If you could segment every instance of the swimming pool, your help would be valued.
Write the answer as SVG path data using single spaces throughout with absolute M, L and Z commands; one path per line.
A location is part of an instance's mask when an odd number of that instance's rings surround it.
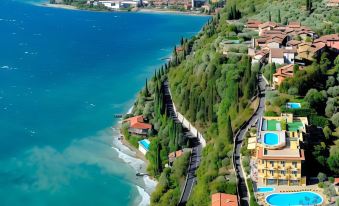
M 150 141 L 148 139 L 144 139 L 140 141 L 139 140 L 139 144 L 141 144 L 144 148 L 145 150 L 149 151 L 150 145 Z
M 267 192 L 271 192 L 275 190 L 273 187 L 258 187 L 257 192 L 261 192 L 262 193 Z
M 279 139 L 278 134 L 274 133 L 265 133 L 264 136 L 264 142 L 266 145 L 273 146 L 277 145 L 279 143 Z
M 300 109 L 301 108 L 301 104 L 300 103 L 291 102 L 287 103 L 287 106 L 286 104 L 287 108 L 296 109 Z
M 274 206 L 284 206 L 291 205 L 295 206 L 300 205 L 315 205 L 320 204 L 323 202 L 323 198 L 318 194 L 313 192 L 295 192 L 293 193 L 277 193 L 271 194 L 266 197 L 266 202 L 271 205 Z

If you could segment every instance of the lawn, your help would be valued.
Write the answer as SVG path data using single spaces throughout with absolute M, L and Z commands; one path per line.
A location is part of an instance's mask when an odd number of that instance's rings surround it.
M 288 123 L 288 131 L 298 131 L 299 128 L 303 126 L 302 122 L 297 121 L 297 122 Z
M 277 129 L 277 124 L 280 124 L 280 122 L 275 120 L 267 120 L 267 130 L 272 131 L 276 131 Z

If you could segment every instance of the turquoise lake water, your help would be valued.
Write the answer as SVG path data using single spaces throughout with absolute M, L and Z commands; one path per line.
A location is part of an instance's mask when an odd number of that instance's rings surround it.
M 138 91 L 144 84 L 145 78 L 154 73 L 154 69 L 164 62 L 163 58 L 168 56 L 172 49 L 182 36 L 189 37 L 199 31 L 208 18 L 195 16 L 130 13 L 112 13 L 77 11 L 40 7 L 18 1 L 0 0 L 0 154 L 0 205 L 51 206 L 81 205 L 85 206 L 102 205 L 136 205 L 140 202 L 148 202 L 144 192 L 149 192 L 153 189 L 145 183 L 145 179 L 136 179 L 135 172 L 143 165 L 141 161 L 133 158 L 133 154 L 120 145 L 116 139 L 118 132 L 109 128 L 117 123 L 113 118 L 114 114 L 126 112 L 131 105 Z

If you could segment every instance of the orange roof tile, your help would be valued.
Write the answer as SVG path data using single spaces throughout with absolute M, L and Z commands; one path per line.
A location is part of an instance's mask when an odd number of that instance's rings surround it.
M 141 129 L 151 129 L 152 127 L 152 125 L 147 123 L 144 123 L 144 119 L 142 115 L 137 116 L 133 117 L 123 120 L 123 122 L 128 122 L 130 123 L 130 127 L 132 128 Z
M 272 58 L 283 58 L 284 54 L 283 56 L 284 49 L 278 48 L 271 48 L 270 50 L 270 54 Z
M 212 206 L 238 206 L 237 196 L 235 195 L 228 194 L 222 193 L 214 193 L 216 194 L 212 194 Z
M 278 26 L 277 23 L 273 22 L 266 22 L 261 24 L 260 23 L 259 28 L 264 29 L 262 28 L 272 27 L 273 27 L 273 28 Z

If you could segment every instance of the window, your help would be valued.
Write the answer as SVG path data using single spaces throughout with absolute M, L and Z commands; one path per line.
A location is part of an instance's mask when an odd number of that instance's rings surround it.
M 292 171 L 292 174 L 296 176 L 297 176 L 298 172 L 296 171 Z
M 280 162 L 283 167 L 285 167 L 285 161 L 282 161 Z
M 274 175 L 274 170 L 269 170 L 270 175 L 274 176 L 272 175 Z
M 297 167 L 297 162 L 292 162 L 292 165 L 295 167 Z
M 271 166 L 273 167 L 274 165 L 274 161 L 270 161 Z
M 279 172 L 283 175 L 286 175 L 286 171 L 284 170 L 283 170 Z

